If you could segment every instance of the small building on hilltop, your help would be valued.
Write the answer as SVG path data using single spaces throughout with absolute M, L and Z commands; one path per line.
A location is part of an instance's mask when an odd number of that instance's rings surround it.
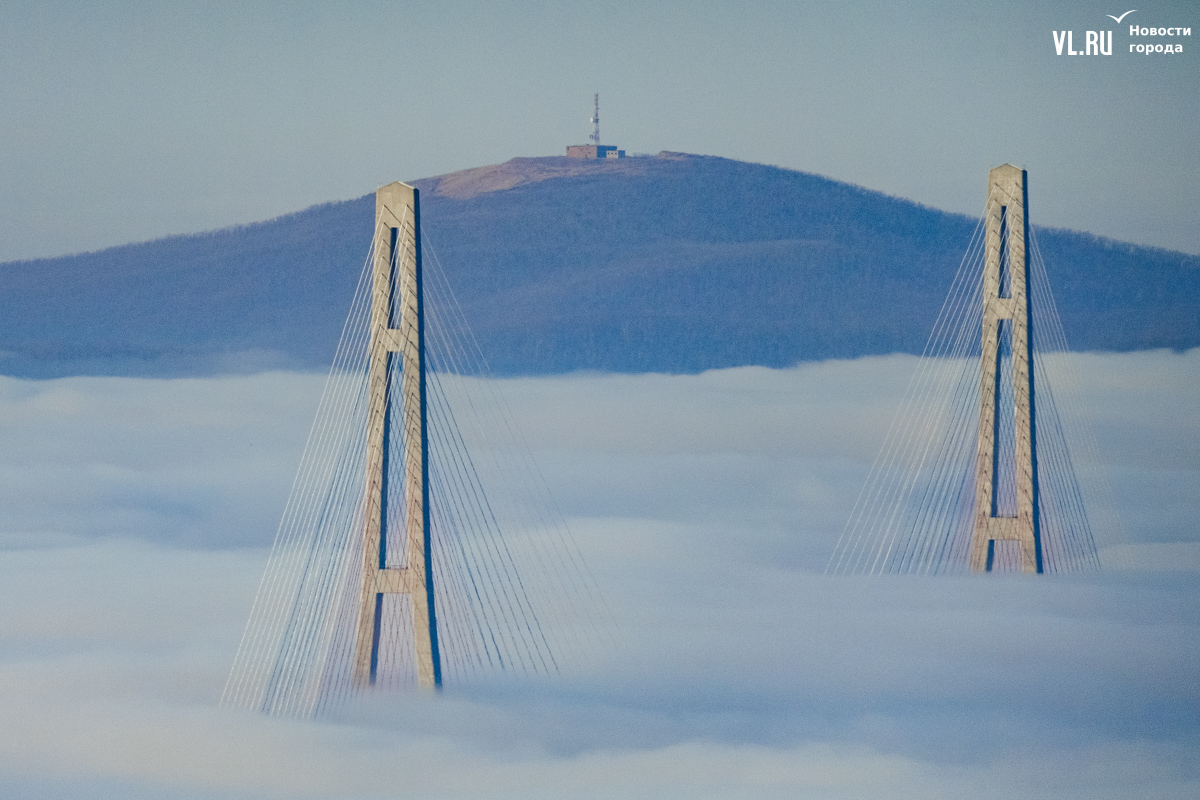
M 607 158 L 625 158 L 625 151 L 617 148 L 616 146 L 600 145 L 567 145 L 566 152 L 567 157 L 584 159 Z

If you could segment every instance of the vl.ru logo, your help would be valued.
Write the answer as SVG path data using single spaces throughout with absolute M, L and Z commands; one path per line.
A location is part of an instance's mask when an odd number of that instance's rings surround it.
M 1085 31 L 1084 49 L 1080 51 L 1074 50 L 1073 37 L 1073 31 L 1053 31 L 1055 46 L 1058 55 L 1063 55 L 1065 45 L 1067 55 L 1112 55 L 1112 31 Z

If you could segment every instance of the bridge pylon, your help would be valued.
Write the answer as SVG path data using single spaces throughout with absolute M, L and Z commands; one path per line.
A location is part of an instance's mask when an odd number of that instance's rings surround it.
M 360 599 L 355 637 L 353 679 L 359 688 L 374 685 L 379 662 L 385 595 L 408 595 L 412 618 L 412 641 L 418 685 L 432 689 L 442 685 L 431 558 L 429 476 L 419 194 L 418 189 L 395 181 L 377 190 L 370 310 L 365 498 Z M 389 514 L 389 476 L 396 468 L 403 472 L 402 515 Z M 393 441 L 403 443 L 401 465 L 393 462 Z M 403 536 L 403 546 L 388 545 L 392 536 Z M 388 519 L 403 519 L 403 528 L 394 530 Z
M 1002 561 L 1019 562 L 1021 572 L 1043 572 L 1040 530 L 1032 324 L 1029 294 L 1027 172 L 1008 163 L 990 171 L 985 224 L 985 245 L 979 416 L 973 529 L 970 552 L 970 568 L 977 572 L 991 571 Z

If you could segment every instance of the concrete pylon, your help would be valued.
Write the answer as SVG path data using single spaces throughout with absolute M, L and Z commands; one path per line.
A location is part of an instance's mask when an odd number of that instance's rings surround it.
M 1007 163 L 990 171 L 986 223 L 986 251 L 983 286 L 982 348 L 975 509 L 970 561 L 972 571 L 992 571 L 999 544 L 1016 541 L 1019 545 L 1022 572 L 1042 572 L 1038 491 L 1035 400 L 1027 250 L 1028 233 L 1027 172 Z M 1011 341 L 1014 414 L 1013 418 L 1015 510 L 999 508 L 998 491 L 1005 476 L 1000 475 L 997 442 L 1000 433 L 997 403 L 1001 395 L 999 350 L 1006 335 Z
M 411 598 L 413 642 L 418 682 L 422 687 L 441 687 L 441 676 L 431 563 L 427 433 L 419 195 L 418 189 L 396 181 L 377 190 L 369 350 L 369 390 L 365 509 L 361 594 L 355 644 L 354 683 L 363 688 L 376 682 L 384 594 L 407 594 Z M 389 463 L 389 446 L 393 431 L 389 410 L 394 403 L 401 402 L 403 437 L 404 564 L 387 564 L 387 537 L 397 532 L 388 531 L 388 472 L 400 465 Z M 395 399 L 392 375 L 395 359 L 399 359 L 400 397 Z

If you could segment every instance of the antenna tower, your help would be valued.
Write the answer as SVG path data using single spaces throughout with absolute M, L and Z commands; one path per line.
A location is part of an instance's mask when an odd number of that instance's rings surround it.
M 594 131 L 589 137 L 595 145 L 599 146 L 600 142 L 599 113 L 599 96 L 597 92 L 594 96 L 594 114 L 590 121 L 594 126 Z

